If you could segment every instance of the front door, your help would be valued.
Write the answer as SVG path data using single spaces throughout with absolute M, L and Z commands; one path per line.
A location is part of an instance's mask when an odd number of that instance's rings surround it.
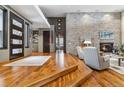
M 13 59 L 17 58 L 25 56 L 24 55 L 24 21 L 19 17 L 14 14 L 15 13 L 10 12 L 10 59 Z

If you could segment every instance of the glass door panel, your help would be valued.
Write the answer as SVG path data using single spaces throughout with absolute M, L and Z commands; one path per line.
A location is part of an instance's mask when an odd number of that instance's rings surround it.
M 21 23 L 15 19 L 12 19 L 12 24 L 18 27 L 22 28 L 22 23 Z
M 14 39 L 12 41 L 13 46 L 14 44 L 17 45 L 22 45 L 22 40 Z
M 14 29 L 13 30 L 13 35 L 22 36 L 22 32 L 18 30 Z
M 22 53 L 22 48 L 16 48 L 18 49 L 13 49 L 12 52 L 12 54 L 18 54 Z
M 63 37 L 59 35 L 60 36 L 56 37 L 56 49 L 59 50 L 63 50 L 64 48 L 64 38 Z

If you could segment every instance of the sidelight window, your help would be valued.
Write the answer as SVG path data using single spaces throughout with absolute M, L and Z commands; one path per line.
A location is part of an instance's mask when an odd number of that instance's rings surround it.
M 0 5 L 0 49 L 8 48 L 7 47 L 7 10 L 6 10 L 2 7 Z
M 25 48 L 29 48 L 29 29 L 30 31 L 29 24 L 27 23 L 25 23 L 25 34 L 24 32 L 25 36 Z

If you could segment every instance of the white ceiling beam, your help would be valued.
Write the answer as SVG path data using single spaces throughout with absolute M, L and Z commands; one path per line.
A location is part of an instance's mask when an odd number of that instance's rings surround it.
M 38 5 L 34 5 L 34 6 L 42 18 L 43 20 L 46 24 L 49 29 L 50 27 L 50 25 L 43 13 L 39 6 Z

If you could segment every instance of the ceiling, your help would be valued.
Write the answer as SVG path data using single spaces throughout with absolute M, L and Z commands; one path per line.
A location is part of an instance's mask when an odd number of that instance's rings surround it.
M 29 20 L 33 23 L 32 28 L 33 26 L 33 29 L 45 28 L 49 28 L 50 26 L 46 18 L 44 17 L 65 17 L 66 15 L 66 13 L 84 12 L 122 12 L 124 9 L 124 5 L 38 5 L 40 6 L 36 5 L 10 5 L 11 9 L 12 8 L 23 16 Z
M 45 16 L 50 17 L 63 17 L 67 14 L 65 13 L 81 12 L 120 12 L 124 10 L 124 5 L 40 5 L 41 10 L 42 10 L 45 15 Z
M 39 6 L 31 5 L 10 5 L 11 9 L 12 8 L 17 12 L 26 18 L 30 21 L 32 22 L 32 27 L 33 29 L 44 28 L 49 28 L 50 26 L 44 15 L 40 9 Z

